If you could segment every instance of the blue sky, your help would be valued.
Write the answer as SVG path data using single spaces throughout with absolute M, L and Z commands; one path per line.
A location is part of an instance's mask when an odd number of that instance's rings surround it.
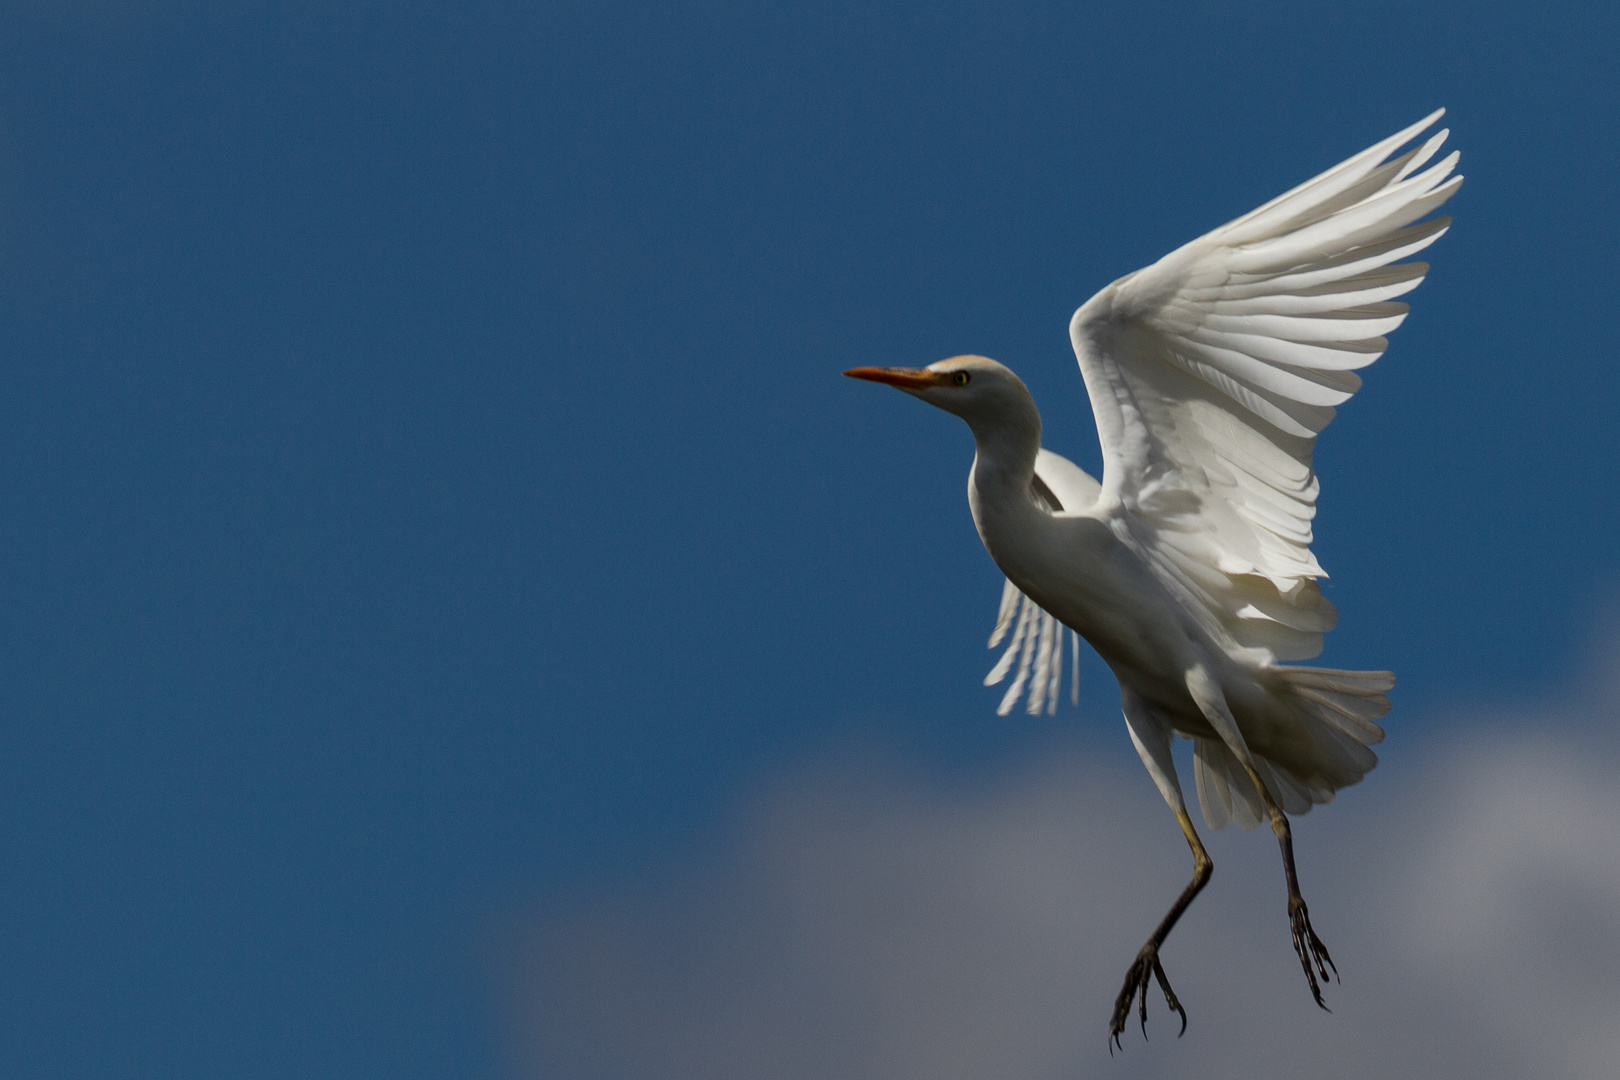
M 1619 568 L 1620 388 L 1610 329 L 1617 279 L 1615 13 L 1603 5 L 1240 5 L 1197 14 L 1181 4 L 192 4 L 60 0 L 0 8 L 0 1015 L 0 1072 L 9 1077 L 612 1075 L 584 1050 L 529 1047 L 521 1031 L 553 1031 L 528 958 L 586 910 L 660 911 L 678 882 L 733 882 L 731 867 L 778 865 L 736 846 L 780 786 L 855 758 L 907 790 L 977 790 L 1070 755 L 1152 797 L 1123 735 L 1109 675 L 1088 659 L 1081 709 L 1001 720 L 981 680 L 1000 579 L 976 539 L 962 494 L 972 443 L 957 421 L 837 372 L 980 351 L 1017 369 L 1042 405 L 1048 445 L 1095 469 L 1096 438 L 1063 328 L 1093 290 L 1443 105 L 1468 178 L 1409 319 L 1321 443 L 1318 553 L 1343 616 L 1323 661 L 1400 674 L 1383 769 L 1320 815 L 1371 813 L 1445 762 L 1489 714 L 1497 730 L 1586 732 L 1614 714 L 1565 708 L 1603 665 Z M 1098 925 L 1100 963 L 1116 982 L 1142 934 Z M 1394 859 L 1336 832 L 1302 860 Z M 603 998 L 602 1030 L 657 1043 L 634 1010 Z M 1141 825 L 1153 858 L 1183 859 L 1169 816 Z

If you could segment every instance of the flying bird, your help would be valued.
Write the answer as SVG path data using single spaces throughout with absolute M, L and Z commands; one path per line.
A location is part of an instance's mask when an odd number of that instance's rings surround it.
M 1171 752 L 1172 734 L 1191 739 L 1198 800 L 1209 827 L 1270 825 L 1280 844 L 1292 941 L 1316 1004 L 1325 1009 L 1320 984 L 1338 973 L 1312 923 L 1297 877 L 1288 815 L 1304 813 L 1372 770 L 1394 674 L 1285 664 L 1316 657 L 1338 614 L 1316 584 L 1325 574 L 1310 550 L 1319 484 L 1311 463 L 1316 437 L 1362 383 L 1356 372 L 1377 360 L 1409 310 L 1398 298 L 1420 285 L 1428 264 L 1403 260 L 1428 247 L 1449 228 L 1449 217 L 1425 218 L 1459 189 L 1456 151 L 1435 162 L 1445 129 L 1404 150 L 1444 115 L 1441 110 L 1277 198 L 1103 288 L 1072 315 L 1069 333 L 1095 417 L 1104 462 L 1101 482 L 1041 445 L 1041 417 L 1025 384 L 1008 367 L 982 356 L 960 355 L 921 368 L 861 367 L 844 374 L 893 386 L 966 420 L 977 446 L 967 488 L 972 516 L 985 547 L 1007 579 L 992 648 L 1012 629 L 1013 643 L 987 682 L 998 681 L 1020 657 L 1020 672 L 999 711 L 1006 713 L 1027 685 L 1030 711 L 1055 706 L 1062 666 L 1062 626 L 1084 638 L 1117 676 L 1129 736 L 1192 849 L 1194 875 L 1131 963 L 1109 1024 L 1110 1049 L 1118 1044 L 1136 998 L 1145 1036 L 1149 987 L 1155 980 L 1185 1032 L 1187 1017 L 1164 972 L 1160 951 L 1175 924 L 1210 879 L 1213 865 L 1189 815 Z

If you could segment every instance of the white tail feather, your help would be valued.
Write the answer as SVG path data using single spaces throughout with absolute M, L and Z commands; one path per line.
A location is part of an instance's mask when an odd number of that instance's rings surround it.
M 1336 790 L 1357 782 L 1376 765 L 1377 757 L 1369 747 L 1383 740 L 1385 732 L 1374 721 L 1389 711 L 1390 703 L 1384 693 L 1394 685 L 1393 673 L 1285 666 L 1271 668 L 1292 699 L 1310 737 L 1296 746 L 1254 753 L 1256 771 L 1275 801 L 1290 815 L 1304 814 L 1315 804 L 1330 802 Z M 1200 802 L 1207 823 L 1217 831 L 1233 820 L 1242 828 L 1250 828 L 1264 818 L 1263 807 L 1251 779 L 1231 751 L 1218 740 L 1197 739 L 1194 752 L 1195 772 Z
M 1204 818 L 1211 828 L 1218 831 L 1233 821 L 1243 830 L 1253 829 L 1264 817 L 1264 810 L 1258 793 L 1242 767 L 1230 750 L 1218 739 L 1195 739 L 1194 764 L 1196 787 Z

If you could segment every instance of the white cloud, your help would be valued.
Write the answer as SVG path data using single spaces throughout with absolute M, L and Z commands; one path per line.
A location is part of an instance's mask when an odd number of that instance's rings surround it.
M 1316 923 L 1346 978 L 1326 991 L 1333 1016 L 1314 1008 L 1288 940 L 1281 869 L 1268 831 L 1215 836 L 1216 877 L 1169 941 L 1164 962 L 1191 1019 L 1184 1039 L 1160 998 L 1151 999 L 1148 1043 L 1132 1027 L 1122 1055 L 1110 1061 L 1103 1039 L 1113 997 L 1135 951 L 1186 879 L 1189 857 L 1151 782 L 1116 759 L 1088 762 L 1077 745 L 1055 747 L 1042 763 L 979 785 L 925 782 L 868 762 L 834 761 L 774 784 L 754 805 L 733 851 L 719 864 L 649 894 L 539 919 L 525 931 L 517 1016 L 524 1068 L 537 1077 L 685 1080 L 1133 1077 L 1613 1077 L 1620 1054 L 1620 754 L 1611 686 L 1553 707 L 1435 724 L 1426 742 L 1394 736 L 1373 779 L 1296 824 L 1303 885 Z

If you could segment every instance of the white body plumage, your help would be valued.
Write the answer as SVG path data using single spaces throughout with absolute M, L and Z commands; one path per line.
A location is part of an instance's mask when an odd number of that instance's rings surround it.
M 1338 615 L 1315 583 L 1324 574 L 1310 550 L 1318 484 L 1311 462 L 1316 436 L 1361 384 L 1356 371 L 1378 359 L 1408 308 L 1394 299 L 1418 287 L 1428 266 L 1400 260 L 1426 248 L 1447 230 L 1449 218 L 1422 219 L 1457 191 L 1456 153 L 1430 165 L 1447 131 L 1392 156 L 1437 120 L 1440 112 L 1104 289 L 1076 311 L 1069 332 L 1095 415 L 1105 463 L 1101 483 L 1040 445 L 1041 419 L 1027 388 L 1008 368 L 981 356 L 959 356 L 921 368 L 860 368 L 845 374 L 896 386 L 967 421 L 977 445 L 967 493 L 979 536 L 1008 581 L 991 646 L 1011 630 L 1014 640 L 986 681 L 994 684 L 1019 666 L 1001 713 L 1026 693 L 1030 712 L 1055 706 L 1063 658 L 1061 626 L 1088 640 L 1117 676 L 1131 740 L 1181 825 L 1195 856 L 1194 880 L 1139 955 L 1116 1007 L 1112 1035 L 1117 1039 L 1134 994 L 1156 975 L 1173 1009 L 1180 1010 L 1158 962 L 1157 948 L 1208 877 L 1211 863 L 1188 818 L 1169 747 L 1173 733 L 1195 739 L 1194 769 L 1205 820 L 1218 829 L 1233 819 L 1246 828 L 1268 818 L 1282 845 L 1295 945 L 1316 999 L 1331 964 L 1299 894 L 1286 815 L 1325 801 L 1373 768 L 1393 674 L 1304 667 L 1285 663 L 1315 657 Z
M 1439 238 L 1449 219 L 1416 222 L 1456 192 L 1455 153 L 1429 166 L 1444 130 L 1398 158 L 1390 154 L 1438 119 L 1439 113 L 1104 289 L 1074 313 L 1070 334 L 1095 414 L 1106 466 L 1101 484 L 1040 444 L 1040 417 L 1025 387 L 1007 368 L 981 357 L 957 357 L 924 368 L 935 380 L 901 387 L 967 420 L 978 444 L 968 495 L 981 538 L 1010 583 L 992 643 L 1014 629 L 1014 646 L 990 677 L 996 682 L 1022 660 L 1005 712 L 1026 689 L 1031 710 L 1055 706 L 1062 624 L 1087 639 L 1119 678 L 1134 736 L 1156 752 L 1142 754 L 1160 787 L 1176 785 L 1156 747 L 1173 731 L 1198 739 L 1195 769 L 1207 821 L 1251 826 L 1261 819 L 1262 800 L 1243 774 L 1252 763 L 1287 811 L 1302 812 L 1371 769 L 1392 675 L 1283 666 L 1318 654 L 1337 614 L 1314 583 L 1324 573 L 1309 550 L 1318 485 L 1310 463 L 1316 435 L 1361 384 L 1354 371 L 1375 361 L 1408 310 L 1396 298 L 1419 285 L 1428 266 L 1398 262 Z

